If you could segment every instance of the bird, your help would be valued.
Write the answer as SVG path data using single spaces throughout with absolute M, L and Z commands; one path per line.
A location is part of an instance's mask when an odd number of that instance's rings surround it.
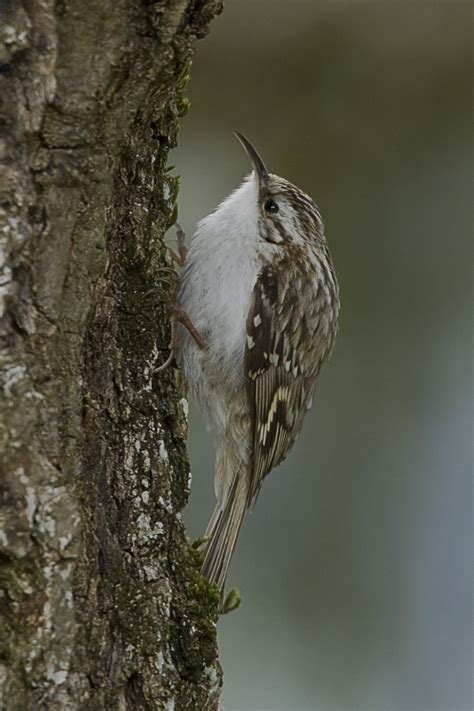
M 265 477 L 284 460 L 299 435 L 306 412 L 310 409 L 320 369 L 332 352 L 337 331 L 340 306 L 339 287 L 326 239 L 323 221 L 317 205 L 307 194 L 287 180 L 269 172 L 259 153 L 243 134 L 233 131 L 251 162 L 252 170 L 242 183 L 210 214 L 199 222 L 189 249 L 185 247 L 183 231 L 178 227 L 179 253 L 171 255 L 182 267 L 173 314 L 171 354 L 164 367 L 175 357 L 206 420 L 215 445 L 215 491 L 217 502 L 203 538 L 205 547 L 201 572 L 223 595 L 229 566 L 245 514 L 253 508 Z

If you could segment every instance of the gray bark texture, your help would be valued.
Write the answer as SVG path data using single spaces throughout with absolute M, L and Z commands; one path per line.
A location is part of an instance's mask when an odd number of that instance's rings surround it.
M 20 0 L 0 3 L 0 423 L 2 520 L 0 530 L 0 706 L 3 710 L 70 709 L 218 709 L 221 681 L 216 645 L 217 595 L 199 574 L 199 555 L 188 546 L 180 514 L 188 498 L 190 478 L 186 447 L 186 404 L 183 384 L 175 367 L 158 376 L 154 369 L 168 354 L 170 285 L 169 262 L 162 239 L 175 214 L 178 183 L 167 171 L 167 152 L 176 144 L 177 124 L 188 105 L 183 93 L 196 38 L 202 37 L 222 5 L 218 0 Z

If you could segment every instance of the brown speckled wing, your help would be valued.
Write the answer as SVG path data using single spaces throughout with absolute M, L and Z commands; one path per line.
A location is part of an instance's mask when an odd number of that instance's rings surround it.
M 251 416 L 253 445 L 248 504 L 252 504 L 258 494 L 264 477 L 285 458 L 298 434 L 308 405 L 317 370 L 311 362 L 312 351 L 308 347 L 312 340 L 303 306 L 304 297 L 300 290 L 304 287 L 304 279 L 289 270 L 266 266 L 258 276 L 253 293 L 247 321 L 247 337 L 244 363 L 247 377 L 247 390 Z

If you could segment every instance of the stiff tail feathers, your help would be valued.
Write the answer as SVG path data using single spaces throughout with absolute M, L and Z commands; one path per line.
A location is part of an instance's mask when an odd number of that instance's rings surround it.
M 217 504 L 204 535 L 209 538 L 201 571 L 203 575 L 211 582 L 217 584 L 222 594 L 224 587 L 228 569 L 235 547 L 239 533 L 247 508 L 247 483 L 243 477 L 236 473 L 228 492 L 224 506 Z

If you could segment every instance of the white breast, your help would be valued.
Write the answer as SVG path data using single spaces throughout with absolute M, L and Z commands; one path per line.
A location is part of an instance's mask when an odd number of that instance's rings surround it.
M 202 355 L 193 340 L 181 329 L 181 348 L 180 357 L 189 385 L 207 411 L 210 403 L 201 402 L 209 398 L 209 390 L 232 390 L 241 386 L 244 378 L 243 363 L 246 333 L 246 321 L 252 293 L 261 264 L 257 256 L 257 250 L 259 239 L 257 227 L 257 190 L 254 178 L 250 177 L 210 215 L 200 222 L 187 257 L 186 266 L 181 279 L 180 304 L 208 345 L 208 350 Z

